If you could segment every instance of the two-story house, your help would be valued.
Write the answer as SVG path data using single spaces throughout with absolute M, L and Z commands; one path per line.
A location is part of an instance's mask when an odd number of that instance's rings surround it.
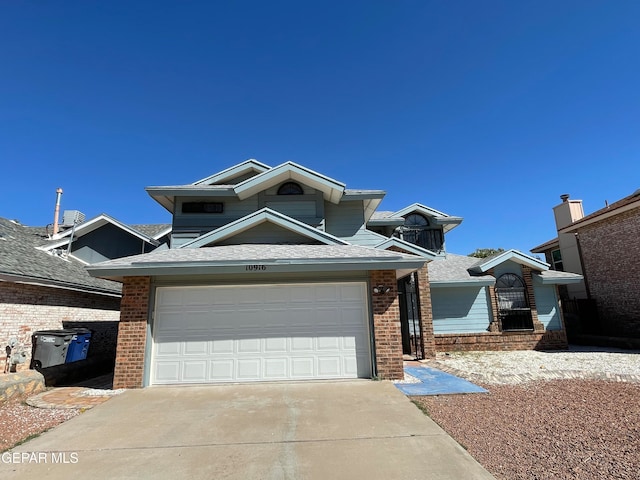
M 355 190 L 338 181 L 289 161 L 273 168 L 255 160 L 250 160 L 188 185 L 148 187 L 146 192 L 173 215 L 169 248 L 87 266 L 91 275 L 124 283 L 114 387 L 139 387 L 144 385 L 369 377 L 402 378 L 404 354 L 423 357 L 452 346 L 456 339 L 485 348 L 506 348 L 534 348 L 550 337 L 548 346 L 566 346 L 555 288 L 556 283 L 574 281 L 580 276 L 548 273 L 548 265 L 513 250 L 493 259 L 462 261 L 446 252 L 445 235 L 463 220 L 416 203 L 397 212 L 376 212 L 386 192 L 379 190 Z M 548 318 L 541 319 L 534 300 L 541 291 L 549 303 Z M 523 341 L 503 340 L 516 331 Z
M 578 300 L 581 324 L 576 325 L 576 331 L 630 339 L 640 339 L 640 296 L 638 292 L 639 281 L 635 268 L 639 265 L 638 256 L 640 252 L 640 189 L 630 195 L 585 216 L 581 200 L 572 199 L 566 194 L 561 196 L 561 203 L 553 208 L 558 236 L 532 249 L 533 253 L 543 253 L 554 269 L 583 274 L 584 282 L 561 292 L 565 297 Z M 629 341 L 621 341 L 620 345 L 629 345 Z M 584 298 L 596 303 L 597 307 L 590 302 L 584 302 Z M 594 318 L 595 308 L 599 314 Z

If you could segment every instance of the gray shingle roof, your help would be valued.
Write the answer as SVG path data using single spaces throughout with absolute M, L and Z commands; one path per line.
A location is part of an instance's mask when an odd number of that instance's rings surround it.
M 150 237 L 154 237 L 157 234 L 171 227 L 171 224 L 140 224 L 138 225 L 128 225 L 133 229 L 141 233 Z
M 241 261 L 261 261 L 343 259 L 363 260 L 368 258 L 379 259 L 406 259 L 415 260 L 419 257 L 396 252 L 353 245 L 316 245 L 244 244 L 240 245 L 219 246 L 213 247 L 158 250 L 143 255 L 139 255 L 106 261 L 92 265 L 94 267 L 119 266 L 127 266 L 135 264 L 143 264 L 185 262 L 218 262 Z
M 48 253 L 37 248 L 47 240 L 41 236 L 41 230 L 23 226 L 4 218 L 0 218 L 0 275 L 15 277 L 27 281 L 51 283 L 60 286 L 104 293 L 120 293 L 121 285 L 114 282 L 90 277 L 83 264 L 72 259 L 67 259 Z
M 469 271 L 469 269 L 486 260 L 473 257 L 451 254 L 447 254 L 445 258 L 439 258 L 428 264 L 429 278 L 431 282 L 485 282 L 495 279 L 490 275 L 472 275 Z

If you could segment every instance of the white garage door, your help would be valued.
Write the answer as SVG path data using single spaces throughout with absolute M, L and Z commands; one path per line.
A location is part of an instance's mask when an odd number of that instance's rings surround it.
M 371 366 L 366 291 L 366 283 L 324 283 L 320 284 L 294 284 L 186 287 L 158 287 L 156 293 L 156 305 L 153 329 L 153 347 L 151 371 L 151 384 L 237 382 L 273 380 L 371 377 Z

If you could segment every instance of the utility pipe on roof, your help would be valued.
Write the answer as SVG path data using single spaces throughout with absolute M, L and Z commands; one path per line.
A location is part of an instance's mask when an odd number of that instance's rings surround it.
M 58 232 L 59 219 L 59 215 L 61 196 L 63 192 L 62 188 L 58 188 L 56 191 L 56 200 L 54 216 L 53 229 L 53 235 L 55 236 Z

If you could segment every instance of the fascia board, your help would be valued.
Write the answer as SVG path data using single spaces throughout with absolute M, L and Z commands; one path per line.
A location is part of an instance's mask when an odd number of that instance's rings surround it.
M 538 274 L 533 274 L 534 283 L 544 285 L 559 285 L 578 284 L 582 282 L 584 277 L 578 274 L 575 274 L 575 277 L 568 277 L 563 276 L 553 277 L 545 277 Z
M 616 208 L 610 211 L 604 212 L 601 214 L 586 220 L 579 220 L 568 226 L 557 231 L 560 233 L 571 233 L 575 232 L 584 227 L 623 213 L 636 208 L 640 207 L 640 201 L 636 201 L 618 208 Z
M 265 222 L 270 222 L 283 228 L 289 230 L 306 237 L 328 244 L 348 245 L 349 243 L 339 238 L 327 233 L 316 229 L 274 210 L 265 207 L 242 218 L 230 223 L 180 246 L 179 248 L 196 248 L 237 235 L 258 225 Z
M 397 247 L 405 250 L 413 254 L 424 258 L 428 258 L 430 262 L 436 258 L 437 258 L 437 254 L 429 250 L 410 243 L 398 238 L 393 237 L 387 239 L 374 247 L 374 248 L 378 249 L 385 250 L 392 246 L 396 246 Z
M 129 266 L 88 266 L 87 270 L 92 276 L 119 281 L 128 276 L 201 275 L 214 274 L 219 275 L 243 273 L 249 276 L 259 277 L 261 271 L 248 271 L 246 267 L 258 264 L 265 267 L 264 273 L 279 273 L 330 272 L 384 270 L 416 271 L 426 263 L 423 258 L 382 261 L 378 258 L 362 258 L 357 260 L 351 259 L 333 259 L 283 260 L 204 262 L 172 262 L 133 264 Z
M 490 286 L 495 284 L 495 278 L 488 279 L 469 280 L 451 281 L 430 281 L 431 288 L 458 287 L 481 287 Z
M 532 248 L 530 251 L 533 253 L 543 253 L 549 250 L 551 250 L 559 248 L 559 239 L 555 238 L 537 246 Z
M 247 198 L 264 190 L 287 180 L 293 180 L 302 183 L 322 192 L 325 199 L 337 205 L 342 197 L 345 189 L 345 185 L 330 178 L 306 168 L 291 162 L 287 162 L 255 176 L 235 186 L 234 191 L 241 200 Z
M 449 217 L 449 215 L 419 203 L 415 203 L 398 211 L 394 212 L 393 216 L 404 216 L 416 212 L 423 214 L 427 216 L 436 218 L 441 217 Z
M 58 281 L 36 277 L 19 275 L 15 275 L 0 273 L 0 281 L 49 287 L 95 294 L 112 297 L 121 297 L 121 293 L 115 290 L 109 290 L 97 288 L 71 283 Z
M 243 174 L 249 171 L 254 171 L 261 173 L 270 169 L 271 167 L 254 159 L 249 159 L 241 163 L 228 168 L 224 170 L 194 182 L 193 185 L 212 184 L 218 182 L 223 182 L 227 180 Z
M 488 261 L 475 266 L 469 269 L 470 270 L 476 272 L 483 273 L 498 265 L 507 261 L 513 261 L 522 265 L 528 266 L 532 268 L 545 271 L 549 269 L 549 264 L 538 260 L 515 250 L 508 250 Z
M 108 224 L 111 224 L 149 244 L 156 245 L 157 240 L 144 234 L 105 214 L 101 214 L 75 227 L 75 229 L 71 228 L 67 230 L 63 233 L 57 236 L 59 240 L 40 247 L 40 249 L 49 250 L 68 244 L 72 231 L 74 238 L 81 237 L 98 229 Z

